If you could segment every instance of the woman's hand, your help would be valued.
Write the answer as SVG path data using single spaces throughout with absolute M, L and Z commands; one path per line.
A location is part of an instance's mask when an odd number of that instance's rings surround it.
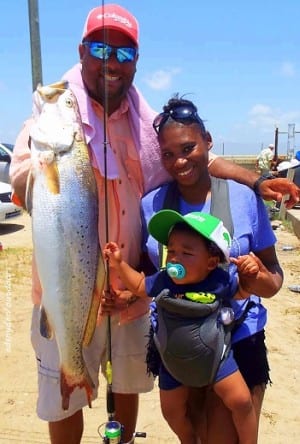
M 240 256 L 237 258 L 230 258 L 231 262 L 237 265 L 239 280 L 239 294 L 234 298 L 237 299 L 246 298 L 251 294 L 255 294 L 259 296 L 268 298 L 274 296 L 280 288 L 282 284 L 283 276 L 282 271 L 278 263 L 274 247 L 270 247 L 264 250 L 263 250 L 256 255 L 250 251 L 249 255 Z
M 252 277 L 252 278 L 262 269 L 263 265 L 259 258 L 255 256 L 251 251 L 248 255 L 239 256 L 238 258 L 230 258 L 231 262 L 234 263 L 237 267 L 239 273 L 240 279 L 243 275 L 243 277 Z

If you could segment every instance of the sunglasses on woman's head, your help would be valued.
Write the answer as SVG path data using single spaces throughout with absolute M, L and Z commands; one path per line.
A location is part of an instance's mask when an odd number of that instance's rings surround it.
M 136 57 L 137 53 L 137 49 L 133 47 L 115 47 L 107 44 L 103 42 L 91 42 L 87 41 L 82 44 L 89 48 L 90 55 L 98 59 L 103 60 L 108 60 L 114 53 L 119 63 L 132 62 Z
M 183 123 L 192 123 L 194 122 L 199 124 L 203 133 L 207 132 L 206 131 L 202 120 L 197 113 L 197 110 L 194 105 L 176 105 L 168 111 L 160 113 L 154 120 L 153 127 L 158 135 L 162 128 L 169 118 L 171 118 L 176 121 Z

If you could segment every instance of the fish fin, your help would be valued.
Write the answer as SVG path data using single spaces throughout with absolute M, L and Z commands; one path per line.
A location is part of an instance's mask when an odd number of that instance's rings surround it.
M 88 404 L 91 409 L 92 405 L 92 401 L 93 389 L 95 388 L 95 384 L 93 382 L 85 365 L 84 366 L 83 374 L 79 376 L 73 376 L 68 373 L 64 368 L 61 368 L 60 377 L 60 384 L 62 400 L 62 410 L 68 410 L 69 404 L 70 396 L 76 387 L 80 388 L 84 388 L 86 392 Z
M 27 211 L 31 216 L 32 209 L 33 195 L 33 191 L 34 177 L 32 173 L 32 171 L 29 171 L 26 182 L 25 201 L 25 206 Z
M 54 161 L 45 167 L 45 172 L 47 184 L 49 191 L 53 194 L 59 194 L 60 190 L 59 172 L 58 170 L 57 163 Z
M 53 337 L 53 333 L 45 310 L 43 306 L 41 306 L 40 311 L 41 311 L 40 320 L 40 334 L 47 339 L 52 339 Z
M 68 81 L 66 80 L 59 80 L 59 81 L 52 83 L 49 85 L 48 86 L 55 89 L 60 89 L 58 90 L 62 89 L 64 90 L 68 88 Z
M 101 297 L 103 291 L 105 280 L 105 268 L 103 259 L 101 253 L 98 262 L 98 266 L 97 271 L 95 288 L 94 288 L 92 300 L 88 318 L 85 329 L 83 340 L 83 346 L 88 346 L 92 339 L 96 325 L 98 313 Z

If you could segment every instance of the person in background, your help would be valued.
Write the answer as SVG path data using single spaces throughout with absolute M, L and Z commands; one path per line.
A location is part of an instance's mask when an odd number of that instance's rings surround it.
M 125 259 L 133 266 L 137 266 L 140 256 L 141 227 L 140 212 L 140 200 L 143 194 L 171 179 L 161 164 L 160 153 L 152 122 L 156 114 L 133 84 L 139 55 L 139 27 L 136 18 L 124 8 L 115 4 L 104 4 L 91 10 L 87 15 L 79 48 L 79 62 L 62 76 L 76 96 L 80 110 L 84 132 L 90 151 L 90 156 L 97 182 L 99 199 L 99 234 L 102 245 L 106 242 L 105 223 L 104 132 L 103 120 L 106 116 L 107 157 L 108 215 L 110 238 L 120 244 Z M 112 323 L 112 358 L 114 367 L 113 388 L 115 404 L 115 418 L 124 425 L 124 442 L 133 442 L 138 410 L 138 394 L 152 390 L 153 381 L 146 373 L 145 356 L 146 336 L 149 327 L 148 310 L 148 300 L 131 297 L 125 292 L 119 278 L 113 273 L 110 277 L 113 294 L 103 296 L 101 303 L 101 322 L 95 333 L 92 345 L 87 351 L 95 386 L 94 399 L 97 395 L 99 365 L 105 369 L 107 348 L 105 315 L 110 312 Z M 32 341 L 37 358 L 39 379 L 38 383 L 39 391 L 37 407 L 38 416 L 49 423 L 51 444 L 79 444 L 84 427 L 82 408 L 86 406 L 85 394 L 80 391 L 72 397 L 69 411 L 62 411 L 58 382 L 59 371 L 56 365 L 57 353 L 55 341 L 46 341 L 39 335 L 39 308 L 42 296 L 38 279 L 33 266 L 33 296 Z M 264 198 L 278 200 L 288 193 L 287 207 L 300 198 L 300 190 L 285 179 L 271 181 L 261 180 L 258 175 L 216 156 L 210 155 L 209 169 L 212 175 L 238 180 L 259 191 Z M 30 130 L 34 120 L 30 118 L 26 122 L 16 141 L 10 172 L 15 198 L 25 206 L 26 179 L 31 166 L 30 153 Z
M 266 309 L 262 304 L 261 297 L 269 298 L 275 295 L 282 286 L 283 274 L 277 259 L 275 249 L 276 239 L 270 224 L 264 203 L 261 198 L 248 188 L 231 180 L 225 182 L 211 177 L 208 167 L 208 156 L 211 137 L 207 132 L 203 122 L 197 112 L 196 106 L 190 101 L 175 97 L 171 98 L 163 110 L 155 119 L 153 124 L 158 137 L 163 165 L 174 181 L 155 189 L 143 197 L 142 204 L 143 234 L 145 255 L 142 262 L 146 263 L 149 257 L 152 266 L 159 269 L 162 264 L 163 255 L 155 238 L 148 234 L 147 225 L 154 214 L 163 209 L 172 209 L 183 215 L 197 211 L 211 214 L 228 221 L 227 230 L 231 222 L 233 239 L 229 256 L 236 258 L 253 252 L 273 278 L 267 281 L 252 279 L 245 288 L 252 296 L 243 300 L 232 300 L 232 305 L 238 325 L 232 336 L 232 346 L 234 357 L 251 393 L 258 422 L 266 385 L 270 382 L 264 331 L 266 320 Z M 208 389 L 205 394 L 207 398 L 202 410 L 199 390 L 190 389 L 190 415 L 203 444 L 234 444 L 239 443 L 231 414 L 214 392 Z M 229 273 L 234 275 L 237 271 L 235 264 L 231 263 Z
M 262 175 L 269 175 L 272 167 L 272 163 L 274 158 L 274 151 L 275 147 L 273 144 L 269 144 L 267 148 L 262 149 L 258 156 L 257 155 L 255 167 L 257 171 Z

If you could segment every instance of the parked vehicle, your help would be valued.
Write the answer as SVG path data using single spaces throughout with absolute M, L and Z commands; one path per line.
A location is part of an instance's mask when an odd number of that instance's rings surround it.
M 9 174 L 9 170 L 13 148 L 13 145 L 8 143 L 0 143 L 0 180 L 1 182 L 10 183 Z
M 11 201 L 11 194 L 12 192 L 11 185 L 0 181 L 0 223 L 8 220 L 9 219 L 19 216 L 22 214 L 22 208 L 16 205 L 12 202 Z

